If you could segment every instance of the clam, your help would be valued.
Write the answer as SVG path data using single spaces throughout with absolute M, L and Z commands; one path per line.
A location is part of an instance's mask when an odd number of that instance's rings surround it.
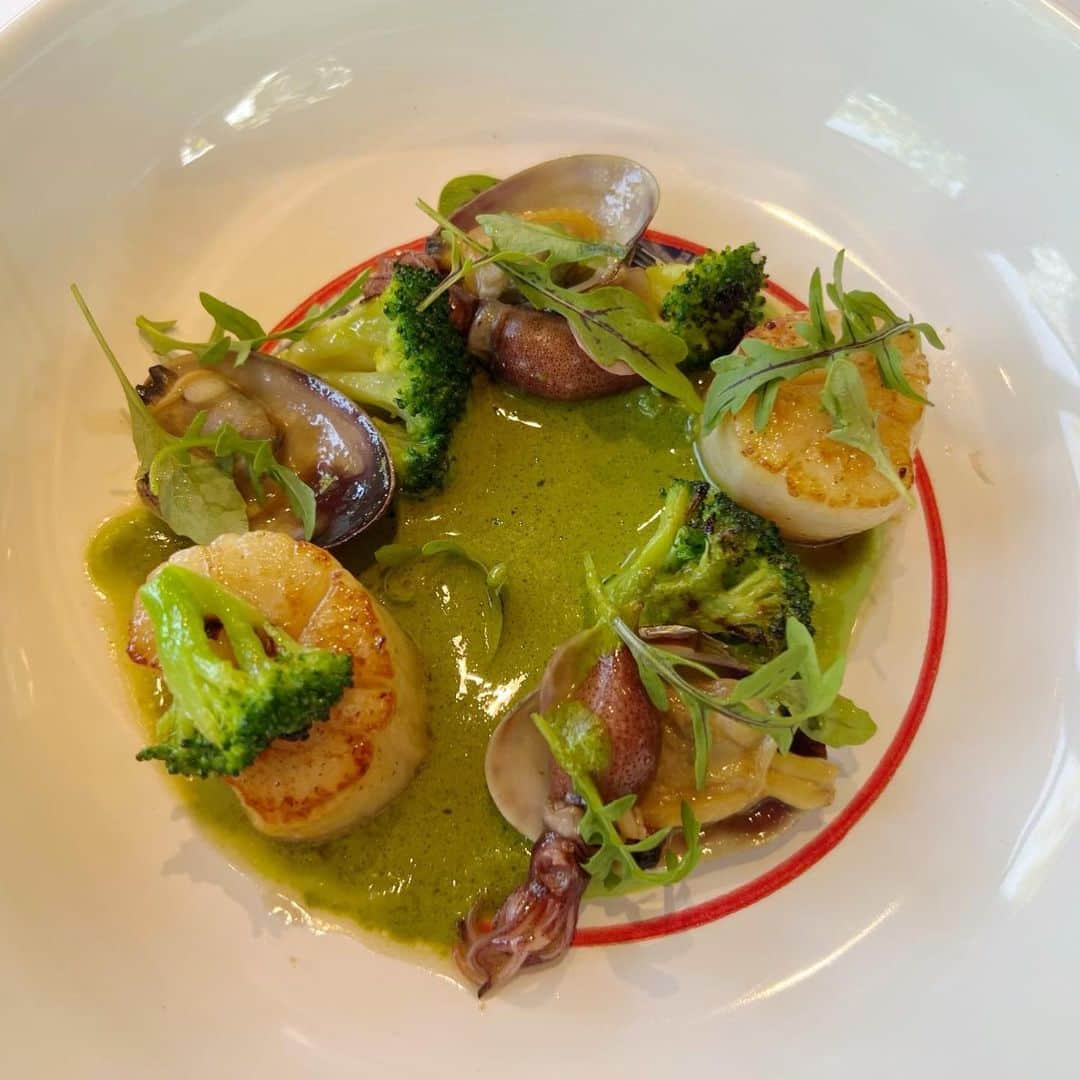
M 629 261 L 631 266 L 645 268 L 656 265 L 671 263 L 690 264 L 696 257 L 693 252 L 684 247 L 663 241 L 647 238 L 639 241 L 635 247 Z
M 565 226 L 580 220 L 596 232 L 591 238 L 624 248 L 628 258 L 650 223 L 659 203 L 659 186 L 651 171 L 633 160 L 615 155 L 587 154 L 552 159 L 518 172 L 483 192 L 458 209 L 449 220 L 468 233 L 478 228 L 477 215 L 505 212 L 533 215 L 540 221 Z M 477 291 L 483 299 L 497 298 L 506 284 L 502 272 L 493 267 L 477 281 Z M 618 270 L 622 260 L 613 258 L 574 287 L 585 290 L 611 278 Z
M 277 460 L 294 470 L 316 492 L 316 523 L 313 540 L 325 548 L 341 544 L 373 524 L 388 509 L 394 490 L 394 472 L 383 441 L 369 417 L 350 400 L 318 378 L 285 361 L 253 352 L 241 366 L 228 359 L 213 367 L 203 366 L 194 355 L 183 355 L 153 366 L 139 393 L 163 427 L 173 434 L 183 434 L 199 412 L 206 412 L 203 430 L 209 434 L 227 422 L 246 438 L 271 440 Z M 270 495 L 251 516 L 251 528 L 269 528 L 299 535 L 300 526 L 283 498 Z M 138 484 L 141 497 L 152 504 L 153 498 L 143 477 Z M 238 474 L 237 480 L 244 491 L 244 477 Z
M 573 695 L 582 669 L 591 665 L 593 639 L 590 631 L 582 631 L 555 651 L 544 673 L 539 687 L 516 704 L 494 730 L 489 742 L 485 759 L 485 777 L 491 797 L 507 822 L 529 839 L 537 839 L 543 830 L 548 801 L 552 787 L 553 761 L 547 745 L 532 720 L 533 713 L 547 709 Z M 746 673 L 746 667 L 714 640 L 694 629 L 680 626 L 659 626 L 641 629 L 642 637 L 711 667 L 719 674 L 738 676 Z
M 559 268 L 568 275 L 559 283 L 583 291 L 614 280 L 635 255 L 659 202 L 659 187 L 653 175 L 644 166 L 624 157 L 592 154 L 553 159 L 524 170 L 482 192 L 451 215 L 451 221 L 466 232 L 482 236 L 479 215 L 503 212 L 520 214 L 535 222 L 563 229 L 581 237 L 617 246 L 622 254 L 579 266 Z M 579 400 L 609 395 L 640 384 L 641 380 L 624 362 L 603 367 L 591 358 L 562 316 L 514 302 L 522 300 L 505 268 L 491 263 L 473 271 L 467 281 L 480 302 L 473 309 L 468 346 L 495 377 L 536 396 L 560 400 Z M 438 230 L 429 240 L 429 251 L 448 264 L 441 234 Z
M 762 829 L 755 812 L 776 802 L 789 810 L 812 810 L 831 803 L 838 768 L 825 757 L 823 746 L 799 735 L 792 753 L 780 754 L 775 742 L 758 729 L 718 713 L 710 714 L 711 748 L 704 786 L 698 790 L 694 776 L 694 743 L 691 720 L 680 703 L 674 700 L 662 720 L 662 739 L 655 776 L 638 791 L 634 812 L 645 831 L 680 826 L 682 802 L 689 801 L 703 826 L 738 824 L 747 837 Z M 555 652 L 539 688 L 525 697 L 503 719 L 492 734 L 485 759 L 485 776 L 491 797 L 507 822 L 529 839 L 536 840 L 548 825 L 555 767 L 549 749 L 531 719 L 545 700 L 562 700 L 576 693 L 572 673 L 581 667 L 576 662 L 589 642 L 580 634 Z M 696 630 L 681 626 L 644 627 L 640 636 L 714 669 L 716 679 L 702 688 L 720 696 L 748 669 L 715 640 Z M 776 815 L 778 825 L 785 815 Z

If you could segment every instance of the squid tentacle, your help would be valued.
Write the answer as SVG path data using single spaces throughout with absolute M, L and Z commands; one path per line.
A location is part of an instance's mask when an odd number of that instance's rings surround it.
M 533 848 L 527 880 L 507 897 L 489 925 L 485 924 L 481 904 L 474 905 L 459 925 L 459 940 L 453 952 L 460 970 L 476 985 L 479 998 L 507 982 L 523 968 L 552 962 L 559 959 L 569 948 L 575 934 L 581 898 L 588 883 L 588 877 L 581 864 L 586 852 L 579 838 L 566 836 L 549 829 L 536 842 Z

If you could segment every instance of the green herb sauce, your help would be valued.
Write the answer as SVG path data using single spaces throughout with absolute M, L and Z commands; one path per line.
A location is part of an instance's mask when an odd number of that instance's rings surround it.
M 395 514 L 335 555 L 384 599 L 426 657 L 432 754 L 406 791 L 379 815 L 343 838 L 317 847 L 287 845 L 264 838 L 251 827 L 228 787 L 217 781 L 171 781 L 193 814 L 223 846 L 306 904 L 409 942 L 445 950 L 453 939 L 457 919 L 481 893 L 498 900 L 521 880 L 528 863 L 528 843 L 505 824 L 489 800 L 482 773 L 487 736 L 508 707 L 535 683 L 553 648 L 580 628 L 583 602 L 582 556 L 591 551 L 601 572 L 611 572 L 640 537 L 638 527 L 659 509 L 661 490 L 672 476 L 696 476 L 687 414 L 649 390 L 571 406 L 524 397 L 478 378 L 468 413 L 455 435 L 453 468 L 446 490 L 423 501 L 399 500 Z M 156 675 L 129 662 L 122 653 L 134 592 L 150 570 L 182 544 L 146 511 L 136 509 L 106 522 L 90 544 L 87 563 L 93 582 L 109 603 L 113 638 L 149 731 L 163 704 Z M 843 650 L 878 559 L 880 538 L 872 535 L 804 554 L 817 607 L 815 621 L 824 663 Z M 394 571 L 392 599 L 383 590 L 383 571 L 371 558 L 375 548 L 391 541 L 411 545 L 458 536 L 478 559 L 508 564 L 502 645 L 489 662 L 483 629 L 487 601 L 480 575 L 457 559 L 428 559 Z

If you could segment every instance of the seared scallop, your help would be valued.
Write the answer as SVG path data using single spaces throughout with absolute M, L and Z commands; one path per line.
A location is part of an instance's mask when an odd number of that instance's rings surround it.
M 325 721 L 314 724 L 305 740 L 276 740 L 242 773 L 228 780 L 255 827 L 270 836 L 287 840 L 322 841 L 377 813 L 406 787 L 426 755 L 429 745 L 422 664 L 414 645 L 386 610 L 326 550 L 277 532 L 256 531 L 241 535 L 223 535 L 207 545 L 189 548 L 175 554 L 169 561 L 208 576 L 259 608 L 270 620 L 301 643 L 350 653 L 353 663 L 353 686 L 346 690 Z M 153 664 L 156 658 L 153 631 L 146 611 L 137 602 L 130 629 L 129 654 L 139 662 Z
M 729 492 L 738 503 L 776 522 L 787 539 L 808 542 L 825 542 L 870 529 L 902 509 L 904 500 L 866 454 L 827 437 L 834 424 L 819 402 L 825 372 L 817 369 L 781 384 L 769 422 L 759 432 L 754 425 L 755 396 L 735 416 L 727 416 L 699 442 L 702 462 L 711 479 Z M 882 386 L 875 359 L 867 350 L 850 354 L 862 377 L 871 410 L 878 415 L 878 434 L 903 484 L 909 488 L 913 479 L 913 456 L 924 409 L 921 403 Z M 914 390 L 925 397 L 930 374 L 917 334 L 907 332 L 891 339 L 902 359 L 902 370 Z M 795 327 L 807 317 L 801 312 L 771 319 L 748 334 L 784 349 L 804 344 Z M 839 324 L 839 316 L 833 311 L 829 317 L 835 329 Z

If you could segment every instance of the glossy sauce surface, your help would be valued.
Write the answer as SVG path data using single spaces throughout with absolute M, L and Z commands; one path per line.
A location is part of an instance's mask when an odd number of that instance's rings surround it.
M 446 490 L 423 501 L 399 500 L 396 514 L 335 555 L 388 605 L 426 657 L 433 743 L 431 755 L 407 790 L 383 812 L 345 837 L 318 847 L 288 846 L 255 833 L 226 785 L 216 781 L 172 781 L 195 816 L 223 846 L 290 892 L 300 902 L 402 939 L 445 950 L 454 936 L 456 920 L 482 892 L 498 900 L 517 883 L 527 866 L 528 846 L 496 813 L 483 782 L 483 758 L 489 733 L 509 706 L 535 683 L 553 648 L 580 628 L 582 613 L 582 557 L 590 551 L 602 573 L 611 572 L 641 537 L 637 529 L 659 509 L 661 488 L 674 476 L 696 477 L 688 416 L 649 390 L 570 405 L 519 396 L 480 377 L 455 439 L 452 472 Z M 122 513 L 102 527 L 87 553 L 91 578 L 109 602 L 117 650 L 149 727 L 162 704 L 156 677 L 123 657 L 125 625 L 135 591 L 150 569 L 180 545 L 147 512 Z M 843 647 L 876 565 L 880 542 L 875 534 L 804 554 L 816 603 L 815 621 L 823 664 Z M 390 541 L 413 545 L 448 537 L 459 538 L 478 559 L 508 564 L 502 644 L 491 658 L 485 638 L 486 595 L 477 571 L 449 558 L 424 560 L 386 574 L 371 558 L 375 548 Z

